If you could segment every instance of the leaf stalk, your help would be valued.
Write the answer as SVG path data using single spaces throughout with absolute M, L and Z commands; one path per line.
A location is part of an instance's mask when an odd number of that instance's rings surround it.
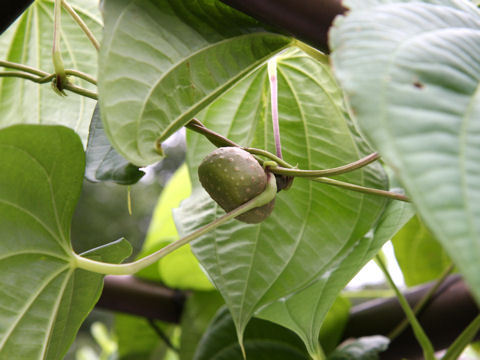
M 189 235 L 186 236 L 150 255 L 133 262 L 125 264 L 113 264 L 101 262 L 85 258 L 77 254 L 73 254 L 73 265 L 82 269 L 102 274 L 119 275 L 131 275 L 154 263 L 165 256 L 195 239 L 209 232 L 228 221 L 254 208 L 262 206 L 274 199 L 277 190 L 275 176 L 269 175 L 267 186 L 261 194 L 235 209 L 212 222 L 198 229 Z

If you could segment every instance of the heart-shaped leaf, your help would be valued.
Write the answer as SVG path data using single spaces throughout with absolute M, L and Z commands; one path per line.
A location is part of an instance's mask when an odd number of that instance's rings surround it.
M 19 78 L 2 78 L 0 80 L 0 127 L 4 127 L 14 124 L 24 123 L 43 124 L 57 124 L 67 126 L 75 130 L 80 136 L 84 144 L 86 144 L 90 122 L 95 105 L 95 101 L 91 99 L 71 93 L 64 97 L 57 96 L 49 84 L 38 84 Z M 0 36 L 0 59 L 31 66 L 50 73 L 54 72 L 51 53 L 53 41 L 53 22 L 54 0 L 36 0 L 7 31 Z M 61 49 L 65 67 L 69 69 L 75 69 L 93 75 L 97 74 L 97 51 L 92 45 L 77 24 L 66 11 L 62 11 Z M 102 22 L 98 6 L 98 0 L 70 0 L 69 4 L 73 7 L 95 35 L 100 39 L 102 27 Z M 93 85 L 83 80 L 71 77 L 71 81 L 75 84 L 91 90 L 96 90 Z
M 336 257 L 345 252 L 370 229 L 384 208 L 385 200 L 381 198 L 327 186 L 300 178 L 295 180 L 292 189 L 278 193 L 275 209 L 270 218 L 258 225 L 249 225 L 233 220 L 194 242 L 192 248 L 225 300 L 232 313 L 240 337 L 252 314 L 261 307 L 301 289 L 329 269 L 329 265 Z M 279 112 L 284 156 L 287 161 L 305 169 L 330 168 L 357 160 L 368 153 L 368 148 L 350 125 L 343 108 L 342 95 L 331 76 L 326 57 L 321 61 L 311 58 L 298 50 L 292 50 L 282 55 L 278 62 Z M 241 144 L 271 150 L 275 149 L 269 109 L 267 66 L 263 66 L 236 86 L 210 106 L 200 118 L 207 126 Z M 213 147 L 201 136 L 190 136 L 188 158 L 195 189 L 191 198 L 185 201 L 174 215 L 180 234 L 188 234 L 201 225 L 212 221 L 223 213 L 200 187 L 194 171 L 202 159 Z M 366 186 L 384 188 L 386 180 L 381 167 L 372 165 L 361 170 L 340 176 L 340 179 Z
M 103 46 L 100 56 L 99 87 L 100 102 L 106 132 L 115 148 L 128 160 L 137 165 L 146 165 L 160 160 L 158 145 L 190 120 L 194 115 L 273 54 L 280 51 L 290 44 L 291 38 L 270 32 L 256 21 L 225 5 L 218 0 L 105 0 L 105 33 Z
M 348 16 L 338 21 L 331 33 L 332 58 L 337 75 L 349 98 L 351 106 L 364 133 L 398 175 L 415 204 L 423 221 L 445 248 L 469 283 L 476 298 L 480 301 L 480 245 L 480 109 L 479 105 L 480 61 L 480 13 L 470 2 L 441 0 L 440 1 L 370 1 L 367 6 L 355 1 Z
M 69 240 L 71 218 L 80 193 L 84 169 L 84 153 L 80 138 L 70 129 L 58 126 L 17 125 L 0 130 L 0 161 L 2 168 L 0 175 L 0 231 L 2 238 L 0 245 L 0 350 L 0 359 L 62 359 L 80 326 L 100 295 L 103 283 L 103 276 L 75 268 L 72 264 L 73 252 Z M 84 256 L 109 262 L 119 262 L 130 254 L 131 248 L 124 239 L 111 246 L 107 246 L 88 252 Z
M 414 214 L 413 207 L 409 204 L 396 201 L 391 201 L 378 223 L 373 233 L 369 236 L 365 237 L 352 246 L 348 253 L 340 257 L 331 268 L 328 276 L 321 276 L 308 287 L 288 297 L 282 299 L 260 310 L 256 316 L 278 323 L 293 330 L 304 340 L 311 355 L 317 355 L 321 352 L 318 348 L 318 337 L 326 315 L 339 293 L 356 274 L 381 248 L 394 235 L 403 227 Z

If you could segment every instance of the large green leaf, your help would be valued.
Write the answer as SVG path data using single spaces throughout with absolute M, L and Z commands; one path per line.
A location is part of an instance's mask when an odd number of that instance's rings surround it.
M 0 161 L 2 168 L 0 175 L 0 233 L 2 237 L 0 244 L 0 349 L 0 359 L 61 359 L 66 352 L 82 322 L 99 297 L 103 282 L 103 276 L 75 268 L 72 264 L 72 250 L 69 240 L 71 219 L 81 189 L 84 167 L 84 153 L 80 139 L 71 129 L 56 126 L 17 125 L 0 130 Z M 97 260 L 120 262 L 132 250 L 124 239 L 115 244 L 91 251 L 84 255 Z
M 480 241 L 480 109 L 479 105 L 480 57 L 480 16 L 478 10 L 467 1 L 386 1 L 371 1 L 368 5 L 356 4 L 348 16 L 337 22 L 330 39 L 333 50 L 333 61 L 336 73 L 349 98 L 351 106 L 364 133 L 398 175 L 414 202 L 422 219 L 450 255 L 472 288 L 476 298 L 480 301 Z
M 49 84 L 40 85 L 23 79 L 15 78 L 0 78 L 0 127 L 21 123 L 48 124 L 59 124 L 67 126 L 75 130 L 80 136 L 84 144 L 86 143 L 90 121 L 95 104 L 94 100 L 70 93 L 65 97 L 58 96 Z M 24 14 L 5 33 L 0 36 L 1 59 L 24 64 L 52 73 L 53 69 L 51 51 L 53 43 L 53 16 L 54 0 L 36 0 Z M 97 51 L 79 27 L 64 10 L 62 16 L 61 46 L 65 67 L 71 69 L 76 69 L 95 76 L 97 72 Z M 98 6 L 98 0 L 71 0 L 70 3 L 97 37 L 101 35 L 102 23 Z M 83 80 L 72 78 L 73 82 L 77 85 L 93 90 L 94 86 Z
M 289 45 L 292 39 L 268 31 L 256 21 L 215 0 L 105 0 L 105 34 L 100 59 L 99 90 L 101 108 L 106 132 L 115 148 L 127 159 L 137 165 L 146 165 L 159 160 L 160 156 L 155 149 L 157 145 L 189 121 L 197 113 L 237 81 L 272 55 Z
M 269 359 L 282 360 L 307 360 L 308 356 L 303 345 L 298 337 L 292 332 L 282 327 L 264 320 L 257 319 L 253 319 L 247 328 L 245 336 L 245 351 L 249 360 L 265 360 Z M 235 326 L 231 316 L 226 307 L 220 309 L 202 338 L 193 359 L 196 360 L 244 360 L 241 349 L 237 341 Z
M 412 206 L 406 203 L 391 201 L 386 209 L 373 233 L 357 242 L 350 248 L 349 252 L 337 259 L 334 265 L 330 267 L 329 276 L 319 276 L 309 287 L 276 302 L 260 310 L 258 316 L 278 323 L 295 331 L 304 341 L 311 354 L 318 354 L 318 337 L 326 315 L 339 293 L 363 266 L 379 251 L 386 241 L 390 240 L 405 224 L 414 214 Z
M 270 218 L 258 225 L 249 225 L 233 220 L 194 242 L 192 248 L 232 312 L 240 338 L 243 330 L 253 313 L 261 307 L 301 289 L 329 269 L 328 265 L 338 256 L 346 251 L 370 229 L 379 216 L 385 204 L 384 199 L 331 187 L 302 179 L 296 179 L 291 189 L 279 193 L 276 200 L 276 208 Z M 278 63 L 279 108 L 284 158 L 303 169 L 328 168 L 351 162 L 365 155 L 368 149 L 352 128 L 343 110 L 342 95 L 331 76 L 326 57 L 321 61 L 313 59 L 298 50 L 292 50 L 282 56 Z M 236 86 L 210 106 L 200 118 L 207 126 L 241 144 L 275 151 L 271 126 L 267 72 L 265 65 Z M 181 209 L 173 213 L 181 234 L 189 233 L 201 225 L 212 221 L 223 213 L 197 184 L 196 169 L 200 161 L 213 148 L 204 137 L 191 135 L 188 140 L 188 158 L 195 189 L 191 198 L 182 203 Z M 387 182 L 380 166 L 372 165 L 362 170 L 339 177 L 340 179 L 371 187 L 384 188 Z
M 395 252 L 395 256 L 402 271 L 405 282 L 407 286 L 415 286 L 438 278 L 451 264 L 451 260 L 433 235 L 423 224 L 419 218 L 415 215 L 404 227 L 400 232 L 398 232 L 392 240 Z

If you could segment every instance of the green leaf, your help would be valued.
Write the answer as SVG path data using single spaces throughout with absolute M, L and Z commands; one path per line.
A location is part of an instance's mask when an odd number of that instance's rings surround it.
M 118 355 L 120 360 L 149 360 L 162 359 L 168 349 L 153 327 L 149 323 L 148 319 L 140 317 L 120 313 L 115 315 L 114 331 L 118 342 Z M 165 324 L 158 321 L 154 323 L 168 336 L 171 336 L 174 326 L 170 324 Z
M 240 338 L 244 328 L 255 311 L 268 304 L 304 288 L 327 271 L 335 258 L 346 252 L 373 226 L 387 202 L 382 198 L 332 187 L 300 178 L 295 180 L 290 190 L 278 193 L 275 208 L 270 218 L 258 225 L 249 225 L 233 220 L 192 243 L 192 248 L 232 312 Z M 354 161 L 369 153 L 369 149 L 354 130 L 344 112 L 342 95 L 330 74 L 327 59 L 320 61 L 309 57 L 297 49 L 283 54 L 278 62 L 278 80 L 280 125 L 285 160 L 304 169 L 321 169 L 334 167 Z M 275 151 L 269 107 L 269 93 L 266 66 L 263 66 L 233 88 L 208 108 L 200 118 L 206 126 L 230 138 L 240 144 Z M 182 203 L 180 210 L 173 212 L 181 235 L 186 234 L 220 216 L 223 212 L 197 184 L 196 169 L 201 160 L 214 147 L 199 135 L 189 134 L 187 155 L 195 189 L 191 198 Z M 370 187 L 385 188 L 386 179 L 380 166 L 372 165 L 364 169 L 340 176 L 339 179 Z
M 91 117 L 95 106 L 95 101 L 91 99 L 71 93 L 64 97 L 58 96 L 49 84 L 37 84 L 27 80 L 9 77 L 0 79 L 0 127 L 6 127 L 13 124 L 25 123 L 42 124 L 56 124 L 68 126 L 76 131 L 80 135 L 82 142 L 86 144 Z M 28 65 L 50 73 L 54 72 L 51 54 L 53 42 L 53 18 L 54 0 L 36 0 L 29 8 L 6 32 L 0 36 L 0 45 L 5 46 L 0 53 L 2 60 Z M 97 74 L 97 51 L 79 27 L 66 12 L 62 11 L 61 49 L 65 67 L 69 69 L 75 69 L 93 75 Z M 97 37 L 101 37 L 102 23 L 98 6 L 98 0 L 70 0 L 69 4 L 74 8 Z M 77 78 L 71 78 L 74 84 L 92 90 L 96 90 L 93 85 Z
M 188 298 L 182 313 L 181 324 L 181 339 L 179 355 L 180 360 L 192 360 L 194 356 L 198 344 L 217 311 L 224 303 L 223 299 L 217 291 L 210 291 L 206 292 L 200 291 L 196 291 Z
M 340 295 L 335 301 L 328 311 L 323 321 L 319 334 L 319 338 L 318 340 L 324 352 L 327 354 L 335 349 L 342 339 L 344 330 L 349 318 L 351 305 L 350 300 Z
M 111 181 L 123 185 L 130 185 L 139 181 L 145 173 L 135 166 L 127 161 L 112 147 L 105 134 L 100 114 L 100 109 L 97 103 L 94 111 L 90 125 L 86 153 L 86 166 L 85 177 L 92 182 L 107 181 Z
M 373 1 L 365 8 L 359 4 L 331 30 L 331 44 L 333 48 L 333 61 L 336 73 L 349 98 L 352 110 L 356 115 L 363 132 L 379 151 L 384 159 L 396 172 L 414 202 L 423 221 L 447 251 L 472 289 L 476 299 L 480 301 L 480 245 L 480 112 L 478 91 L 480 76 L 480 16 L 478 10 L 468 2 L 454 1 L 439 1 L 425 2 L 413 1 L 399 2 L 391 1 L 381 2 Z
M 379 353 L 385 351 L 388 347 L 390 340 L 383 336 L 378 335 L 376 336 L 362 337 L 346 344 L 342 346 L 334 352 L 328 357 L 328 360 L 348 360 L 352 359 L 359 360 L 375 360 L 379 359 Z
M 103 283 L 103 276 L 72 267 L 72 250 L 69 240 L 71 218 L 80 193 L 84 169 L 84 153 L 80 138 L 70 129 L 58 126 L 16 125 L 0 131 L 0 161 L 2 168 L 0 175 L 0 232 L 2 236 L 0 249 L 0 359 L 62 359 L 81 324 L 100 296 Z M 84 255 L 117 263 L 130 254 L 131 248 L 123 240 Z
M 188 197 L 191 193 L 191 186 L 187 165 L 182 165 L 172 177 L 163 191 L 155 208 L 151 223 L 141 252 L 138 258 L 146 256 L 158 250 L 179 239 L 172 214 L 172 210 L 180 205 L 180 202 Z M 136 275 L 150 280 L 161 281 L 169 287 L 180 289 L 208 290 L 212 290 L 213 286 L 200 267 L 198 261 L 193 254 L 188 244 L 161 259 L 156 263 L 140 271 Z
M 282 327 L 266 321 L 258 319 L 253 319 L 246 330 L 244 343 L 245 351 L 249 360 L 263 360 L 267 359 L 284 360 L 307 360 L 308 356 L 302 343 L 298 337 L 290 331 Z M 198 360 L 244 360 L 240 346 L 237 341 L 235 326 L 231 316 L 226 307 L 223 307 L 218 313 L 213 320 L 207 331 L 202 338 L 193 359 Z
M 437 279 L 443 272 L 447 268 L 451 265 L 451 260 L 431 232 L 424 226 L 419 218 L 415 216 L 406 224 L 402 230 L 398 232 L 392 240 L 395 252 L 395 256 L 402 271 L 405 282 L 407 286 L 413 286 Z
M 114 147 L 127 159 L 137 165 L 146 165 L 160 160 L 160 155 L 154 148 L 185 124 L 202 109 L 273 54 L 282 50 L 292 42 L 291 38 L 270 32 L 257 22 L 216 0 L 120 0 L 105 0 L 105 31 L 103 47 L 100 56 L 99 84 L 101 109 L 104 117 L 105 130 Z
M 295 331 L 304 341 L 311 355 L 319 353 L 317 340 L 328 311 L 336 299 L 339 293 L 364 265 L 379 251 L 386 241 L 390 240 L 393 235 L 402 228 L 409 219 L 413 216 L 414 212 L 411 205 L 403 202 L 391 201 L 379 221 L 373 233 L 356 242 L 344 256 L 339 257 L 331 267 L 328 276 L 319 276 L 309 287 L 296 293 L 289 297 L 280 300 L 262 309 L 257 316 L 276 322 Z

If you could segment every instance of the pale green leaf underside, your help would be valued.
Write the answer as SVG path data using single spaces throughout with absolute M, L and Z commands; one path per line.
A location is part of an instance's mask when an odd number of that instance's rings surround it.
M 60 124 L 74 129 L 80 136 L 84 144 L 86 143 L 90 121 L 95 104 L 94 100 L 72 93 L 65 97 L 58 96 L 49 84 L 37 84 L 24 79 L 12 78 L 0 78 L 0 128 L 19 123 L 44 124 Z M 24 14 L 5 33 L 0 36 L 0 45 L 5 46 L 0 53 L 2 55 L 1 60 L 24 64 L 51 73 L 53 72 L 52 56 L 53 32 L 53 0 L 36 0 Z M 62 17 L 61 46 L 65 67 L 82 71 L 93 76 L 97 74 L 97 52 L 83 32 L 67 13 L 63 10 Z M 96 36 L 100 39 L 102 26 L 99 13 L 97 0 L 75 0 L 69 1 Z M 94 86 L 85 81 L 72 77 L 74 84 L 92 90 L 96 90 Z
M 326 270 L 329 263 L 365 234 L 378 217 L 385 203 L 383 199 L 330 187 L 302 179 L 296 179 L 291 189 L 278 194 L 274 211 L 270 218 L 258 225 L 248 225 L 235 220 L 220 227 L 192 244 L 194 252 L 225 299 L 232 313 L 240 335 L 255 310 L 303 287 Z M 330 75 L 326 59 L 320 63 L 295 49 L 283 55 L 278 65 L 280 126 L 282 134 L 283 153 L 286 160 L 305 169 L 329 168 L 353 161 L 365 155 L 368 150 L 351 128 L 343 110 L 342 96 Z M 264 66 L 238 84 L 208 108 L 200 117 L 207 126 L 241 144 L 275 151 L 271 124 L 267 72 Z M 189 133 L 187 154 L 193 183 L 196 187 L 191 198 L 183 203 L 181 209 L 174 213 L 181 234 L 189 233 L 200 225 L 211 221 L 223 213 L 198 186 L 197 169 L 199 162 L 213 147 L 205 138 Z M 385 187 L 385 178 L 380 167 L 371 166 L 366 169 L 340 177 L 341 179 L 364 185 L 380 188 Z
M 186 123 L 201 110 L 241 78 L 276 52 L 284 48 L 291 42 L 290 38 L 269 32 L 259 26 L 257 22 L 237 12 L 216 0 L 197 0 L 193 1 L 179 0 L 106 0 L 105 5 L 105 36 L 100 58 L 99 84 L 101 109 L 106 131 L 113 145 L 123 156 L 136 165 L 146 165 L 159 160 L 160 156 L 155 150 L 155 143 L 163 141 Z
M 465 276 L 477 299 L 480 299 L 480 262 L 480 112 L 479 84 L 480 78 L 480 16 L 477 9 L 465 2 L 436 2 L 431 4 L 416 2 L 397 3 L 390 1 L 385 4 L 377 4 L 365 11 L 360 9 L 339 22 L 330 35 L 336 73 L 346 91 L 361 128 L 385 159 L 396 171 L 416 205 L 421 216 Z
M 71 264 L 72 249 L 69 240 L 70 223 L 82 183 L 84 167 L 84 154 L 80 138 L 70 129 L 57 126 L 19 125 L 0 130 L 0 161 L 2 168 L 0 175 L 0 233 L 3 237 L 0 246 L 0 359 L 55 360 L 62 359 L 82 322 L 97 300 L 102 286 L 102 276 L 76 269 Z M 124 241 L 114 245 L 86 255 L 112 262 L 121 261 L 124 256 Z

